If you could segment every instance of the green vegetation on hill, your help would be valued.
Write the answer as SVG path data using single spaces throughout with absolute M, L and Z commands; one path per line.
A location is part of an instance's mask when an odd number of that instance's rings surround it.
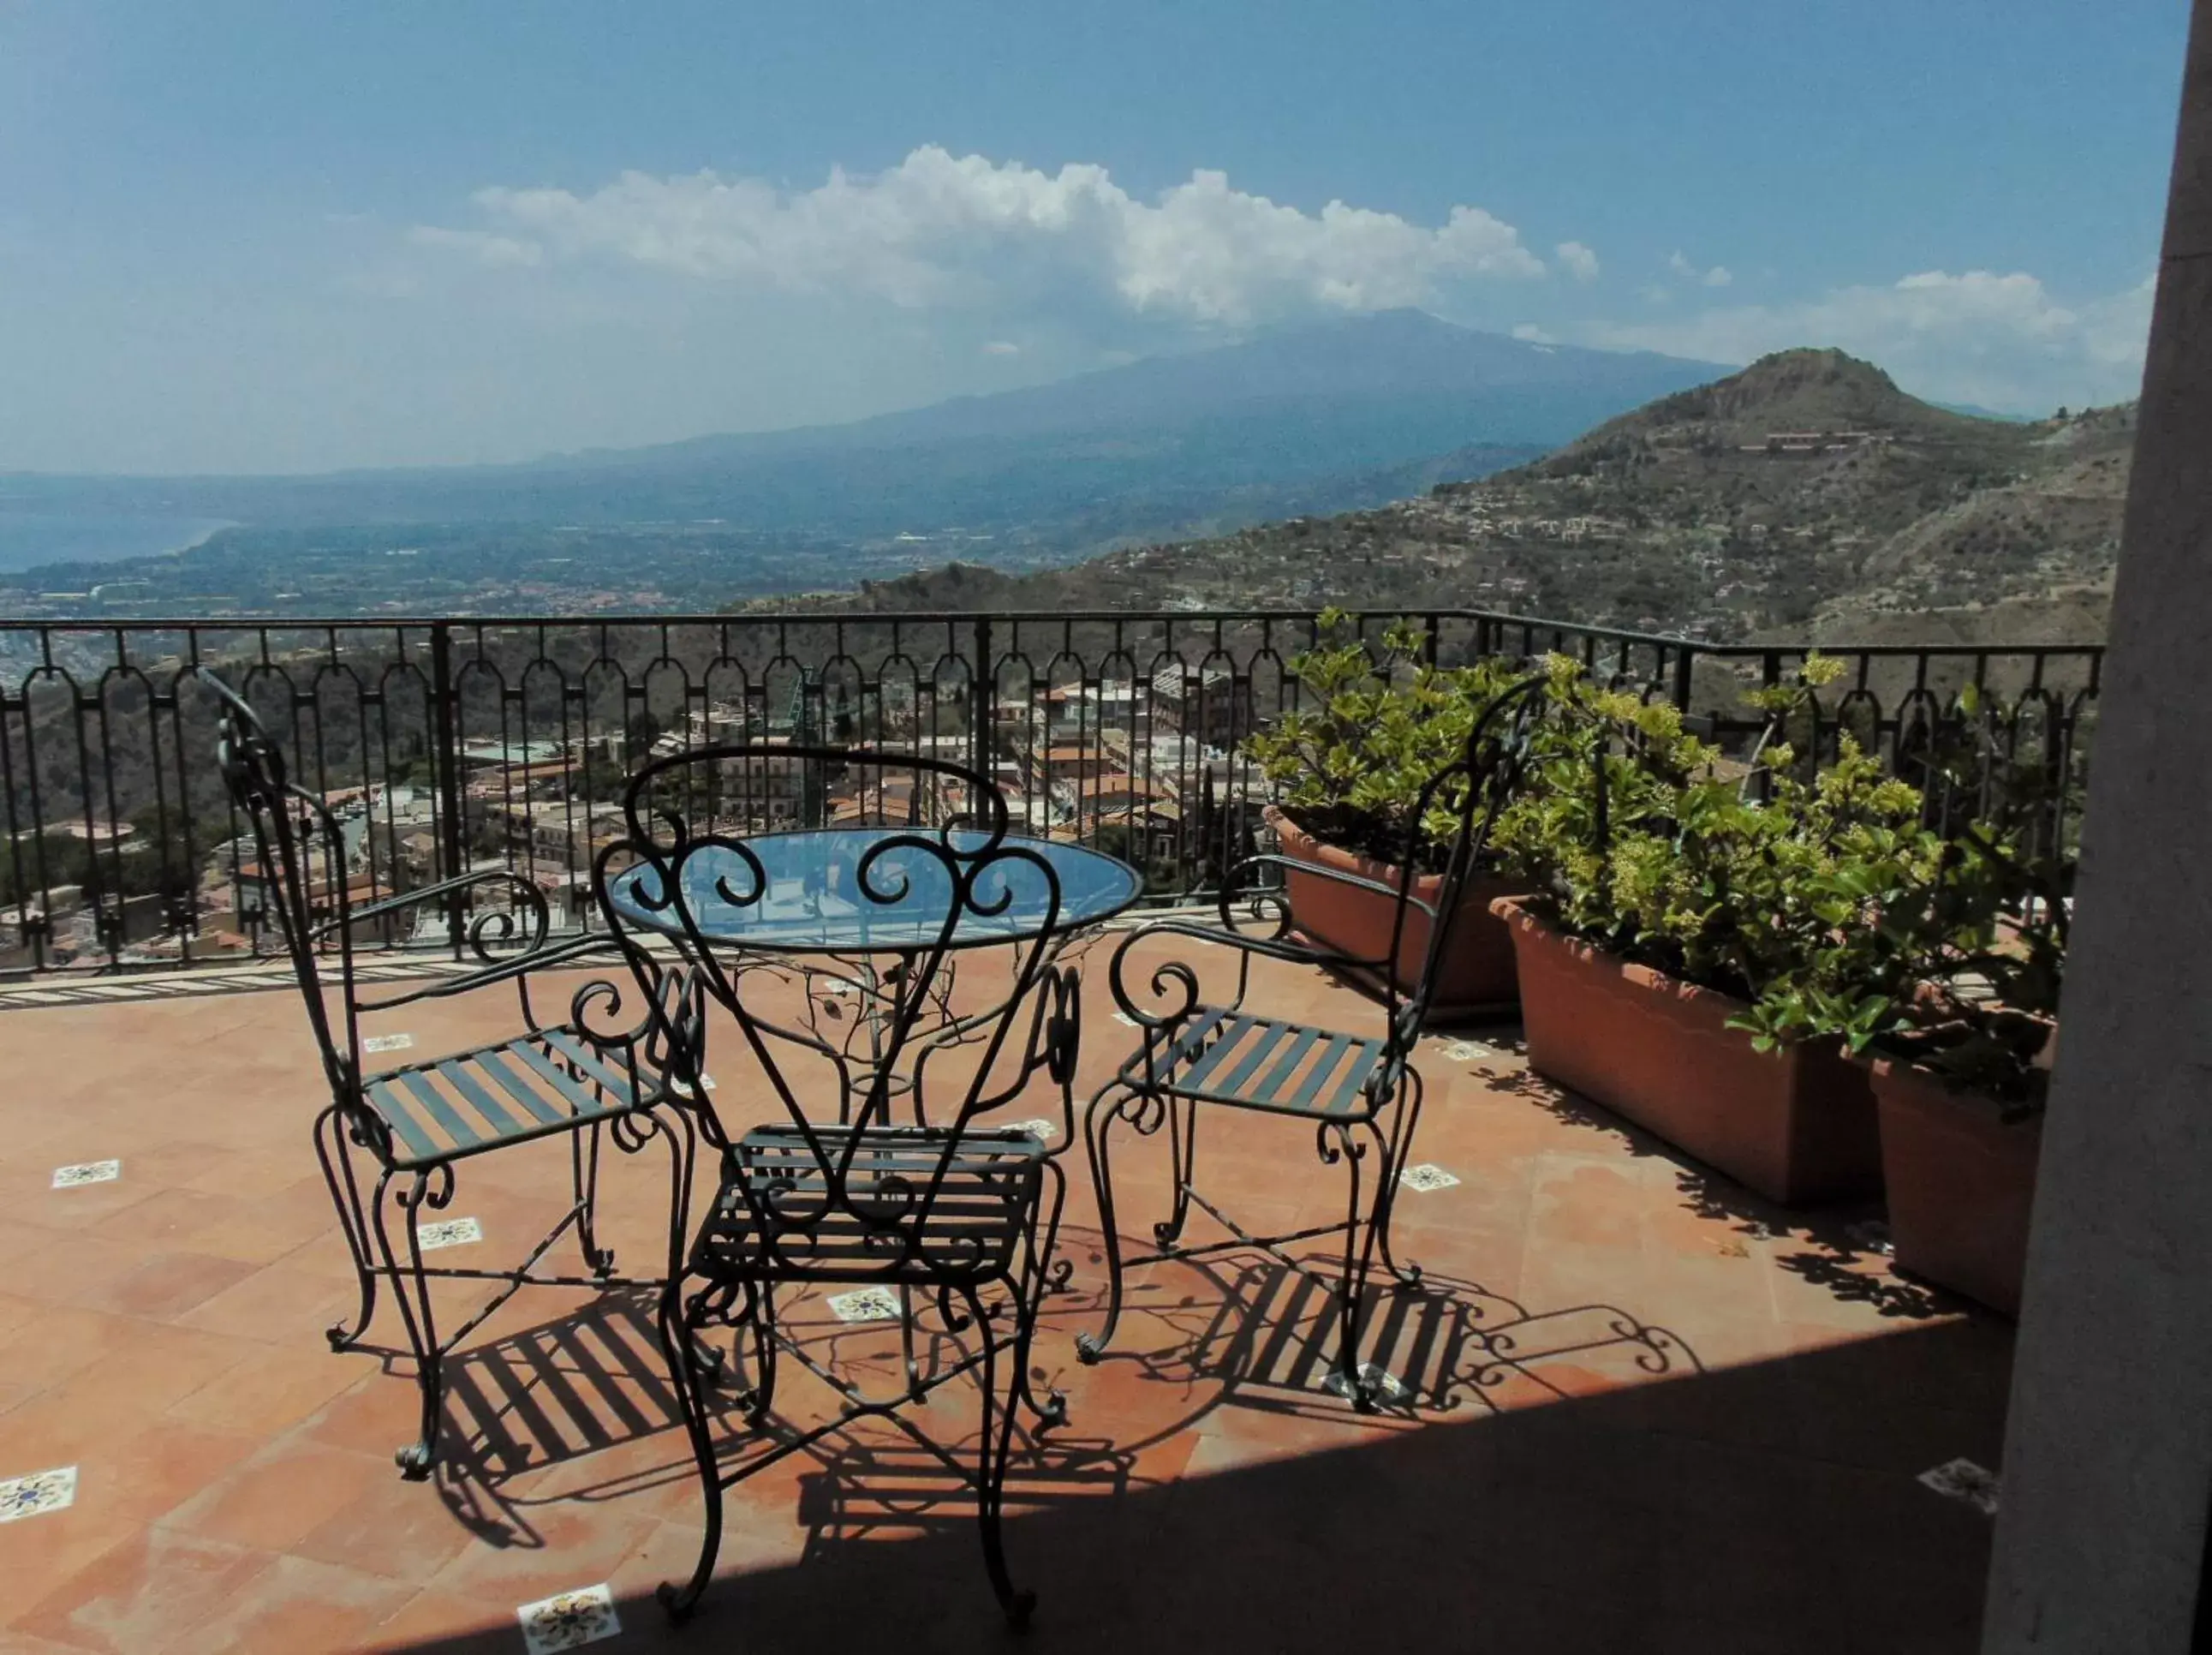
M 2021 423 L 1948 412 L 1905 394 L 1880 369 L 1832 350 L 1780 352 L 1714 383 L 1671 395 L 1600 426 L 1550 456 L 1478 481 L 1440 483 L 1425 496 L 1325 519 L 1288 519 L 1219 538 L 1118 551 L 1068 568 L 1013 576 L 960 564 L 862 586 L 856 594 L 817 600 L 825 607 L 914 610 L 1313 607 L 1329 602 L 1364 608 L 1483 607 L 1729 642 L 1775 636 L 1979 642 L 2017 624 L 2041 642 L 2081 642 L 2100 637 L 2134 434 L 2132 405 Z

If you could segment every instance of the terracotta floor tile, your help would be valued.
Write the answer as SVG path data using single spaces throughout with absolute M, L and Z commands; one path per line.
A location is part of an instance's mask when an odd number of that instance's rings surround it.
M 222 1262 L 232 1271 L 230 1285 L 202 1299 L 179 1316 L 185 1325 L 273 1344 L 310 1348 L 324 1340 L 324 1329 L 356 1309 L 358 1292 L 345 1279 L 293 1269 L 282 1263 L 258 1269 L 228 1260 Z M 400 1334 L 394 1311 L 393 1337 Z
M 1332 1571 L 1340 1628 L 1299 1603 L 1297 1633 L 1334 1646 L 1382 1622 L 1436 1649 L 1478 1622 L 1498 1646 L 1970 1650 L 1988 1530 L 1913 1484 L 1915 1471 L 1954 1453 L 1997 1463 L 2009 1335 L 1907 1281 L 1845 1238 L 1845 1214 L 1784 1214 L 1527 1073 L 1507 1029 L 1484 1029 L 1485 1050 L 1454 1058 L 1456 1033 L 1423 1042 L 1429 1097 L 1413 1158 L 1446 1167 L 1457 1186 L 1398 1198 L 1398 1253 L 1428 1267 L 1427 1291 L 1372 1298 L 1361 1353 L 1413 1384 L 1420 1406 L 1364 1419 L 1321 1387 L 1334 1358 L 1332 1237 L 1292 1244 L 1318 1283 L 1247 1249 L 1130 1269 L 1115 1357 L 1093 1367 L 1075 1360 L 1073 1335 L 1098 1324 L 1104 1273 L 1081 1146 L 1066 1157 L 1070 1290 L 1050 1298 L 1031 1357 L 1033 1384 L 1069 1393 L 1069 1426 L 1041 1434 L 1024 1418 L 1009 1479 L 1009 1555 L 1047 1593 L 1038 1627 L 1069 1652 L 1161 1646 L 1236 1648 L 1285 1625 L 1285 1583 Z M 699 1624 L 671 1635 L 644 1592 L 690 1567 L 701 1510 L 650 1322 L 623 1297 L 531 1289 L 507 1303 L 453 1361 L 447 1469 L 431 1484 L 403 1482 L 388 1456 L 416 1432 L 416 1393 L 388 1288 L 365 1352 L 329 1354 L 321 1329 L 355 1306 L 356 1286 L 307 1135 L 323 1086 L 290 993 L 0 1014 L 0 1045 L 71 1077 L 33 1098 L 0 1097 L 0 1242 L 18 1262 L 0 1301 L 0 1476 L 77 1463 L 77 1506 L 1 1530 L 0 1645 L 50 1640 L 66 1648 L 518 1648 L 513 1605 L 550 1589 L 605 1580 L 624 1595 L 624 1647 L 785 1646 L 841 1602 L 848 1647 L 969 1649 L 997 1635 L 967 1496 L 894 1427 L 861 1421 L 731 1488 L 722 1574 Z M 1296 1125 L 1212 1113 L 1201 1124 L 1200 1184 L 1255 1230 L 1334 1218 L 1345 1183 Z M 487 1238 L 453 1263 L 504 1263 L 565 1208 L 567 1149 L 548 1143 L 464 1167 L 448 1214 L 478 1217 Z M 605 1160 L 602 1237 L 641 1269 L 665 1246 L 658 1153 Z M 836 1324 L 817 1291 L 779 1296 L 787 1329 L 878 1386 L 896 1377 L 891 1329 Z M 1119 1222 L 1133 1252 L 1166 1208 L 1164 1140 L 1115 1137 Z M 510 1032 L 512 1006 L 487 997 L 393 1013 L 422 1053 Z M 1267 965 L 1253 992 L 1307 1021 L 1355 1028 L 1376 1012 L 1313 973 Z M 980 1416 L 964 1378 L 908 1417 L 964 1461 Z M 1102 1081 L 1134 1034 L 1115 1024 L 1097 967 L 1090 977 L 1085 1072 Z M 732 1123 L 763 1117 L 766 1096 L 726 1042 L 712 1062 Z M 777 1431 L 828 1418 L 834 1395 L 787 1362 Z M 113 1153 L 125 1161 L 116 1185 L 51 1191 L 52 1165 Z M 709 1402 L 732 1463 L 767 1445 L 720 1391 Z M 440 1288 L 442 1318 L 481 1291 Z M 1793 1612 L 1819 1639 L 1776 1642 Z M 1707 1614 L 1716 1589 L 1743 1606 L 1734 1618 Z M 1194 1214 L 1187 1240 L 1221 1239 L 1212 1220 Z
M 226 1476 L 168 1511 L 161 1521 L 188 1532 L 255 1549 L 283 1552 L 357 1500 L 369 1487 L 395 1476 L 390 1461 L 295 1439 L 234 1469 Z
M 211 1430 L 159 1420 L 133 1431 L 118 1430 L 113 1439 L 83 1451 L 79 1468 L 79 1501 L 97 1511 L 125 1512 L 142 1523 L 156 1519 L 230 1473 L 261 1446 L 258 1439 L 240 1433 Z
M 5 1342 L 8 1365 L 0 1374 L 0 1412 L 36 1396 L 52 1384 L 101 1358 L 106 1353 L 127 1346 L 145 1326 L 134 1319 L 94 1311 L 36 1305 L 35 1312 L 21 1317 L 0 1339 Z M 14 1305 L 37 1304 L 33 1300 L 15 1299 Z
M 153 1250 L 192 1246 L 199 1232 L 235 1214 L 238 1205 L 233 1198 L 193 1190 L 165 1187 L 145 1195 L 141 1200 L 102 1215 L 89 1226 L 100 1233 L 126 1238 Z
M 240 1261 L 188 1251 L 149 1252 L 137 1265 L 120 1272 L 101 1286 L 87 1289 L 81 1297 L 88 1305 L 127 1315 L 160 1318 L 182 1316 L 253 1274 L 255 1267 Z
M 507 1655 L 520 1646 L 514 1605 L 500 1605 L 443 1591 L 416 1591 L 399 1609 L 367 1633 L 354 1647 L 365 1650 L 399 1652 L 418 1650 L 428 1644 L 456 1655 L 473 1649 Z
M 40 1394 L 0 1418 L 0 1444 L 54 1429 L 47 1421 L 82 1418 L 111 1434 L 130 1423 L 149 1421 L 182 1397 L 232 1372 L 257 1352 L 250 1342 L 157 1323 L 138 1323 L 114 1340 L 92 1360 L 54 1380 Z
M 217 1428 L 277 1433 L 303 1422 L 351 1388 L 379 1375 L 368 1358 L 354 1354 L 332 1353 L 319 1337 L 300 1341 L 301 1349 L 252 1344 L 251 1354 L 219 1378 L 188 1392 L 168 1406 L 167 1417 Z
M 372 1480 L 343 1508 L 314 1527 L 288 1549 L 296 1555 L 367 1572 L 419 1587 L 472 1543 L 472 1536 L 434 1482 L 405 1482 L 394 1468 L 385 1480 Z
M 390 1454 L 416 1438 L 419 1422 L 419 1391 L 410 1365 L 391 1372 L 383 1371 L 371 1356 L 360 1351 L 330 1354 L 330 1362 L 344 1365 L 362 1377 L 308 1419 L 303 1428 L 306 1435 L 328 1445 L 369 1454 Z
M 660 1519 L 617 1500 L 596 1506 L 571 1502 L 549 1505 L 532 1514 L 526 1543 L 495 1546 L 474 1539 L 425 1582 L 428 1589 L 512 1604 L 529 1602 L 578 1586 L 604 1580 L 662 1524 Z
M 291 1556 L 279 1556 L 267 1570 L 247 1582 L 227 1603 L 163 1648 L 165 1655 L 309 1655 L 359 1648 L 372 1637 L 378 1624 L 401 1609 L 412 1595 L 405 1585 L 356 1571 Z
M 276 1561 L 268 1555 L 156 1528 L 112 1549 L 40 1598 L 17 1623 L 27 1633 L 116 1655 L 148 1655 L 168 1646 L 242 1592 Z

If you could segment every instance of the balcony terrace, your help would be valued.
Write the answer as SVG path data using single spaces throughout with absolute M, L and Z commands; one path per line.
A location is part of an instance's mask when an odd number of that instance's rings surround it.
M 1505 1025 L 1423 1040 L 1430 1098 L 1413 1159 L 1442 1172 L 1402 1198 L 1398 1250 L 1428 1267 L 1431 1292 L 1386 1302 L 1373 1353 L 1407 1387 L 1398 1403 L 1364 1418 L 1323 1391 L 1322 1293 L 1245 1248 L 1134 1273 L 1116 1354 L 1092 1368 L 1074 1360 L 1103 1281 L 1079 1146 L 1069 1163 L 1068 1290 L 1048 1299 L 1033 1363 L 1071 1402 L 1065 1429 L 1018 1438 L 1009 1485 L 1008 1553 L 1041 1600 L 1032 1638 L 1042 1649 L 1864 1652 L 1975 1648 L 1990 1531 L 1984 1512 L 1917 1480 L 1954 1458 L 1997 1464 L 2012 1339 L 2007 1325 L 1891 1274 L 1865 1213 L 1784 1214 L 1530 1074 Z M 0 1226 L 11 1266 L 0 1291 L 0 1478 L 72 1467 L 74 1503 L 0 1526 L 0 1650 L 522 1649 L 517 1606 L 604 1584 L 629 1647 L 981 1649 L 1006 1635 L 978 1567 L 967 1493 L 894 1425 L 864 1421 L 732 1489 L 720 1581 L 690 1627 L 671 1630 L 649 1594 L 690 1567 L 701 1516 L 647 1306 L 632 1295 L 526 1288 L 470 1341 L 447 1404 L 452 1460 L 431 1485 L 403 1482 L 392 1464 L 416 1406 L 387 1302 L 363 1352 L 331 1354 L 320 1329 L 352 1305 L 351 1272 L 307 1139 L 325 1090 L 295 995 L 271 965 L 29 981 L 0 989 Z M 1337 1215 L 1341 1188 L 1297 1126 L 1236 1116 L 1210 1125 L 1206 1183 L 1249 1224 L 1293 1227 Z M 447 1218 L 474 1220 L 489 1245 L 539 1232 L 567 1205 L 566 1151 L 544 1143 L 465 1165 Z M 880 1381 L 897 1361 L 896 1323 L 838 1323 L 817 1297 L 795 1296 L 787 1326 L 840 1372 Z M 389 1013 L 377 1027 L 432 1051 L 509 1032 L 512 1005 L 496 993 Z M 653 1256 L 659 1168 L 614 1158 L 602 1233 L 633 1263 Z M 1357 1029 L 1372 1003 L 1310 970 L 1270 964 L 1254 994 L 1282 1014 Z M 1116 1155 L 1126 1231 L 1144 1233 L 1167 1186 L 1164 1144 L 1127 1142 Z M 1133 1038 L 1091 970 L 1080 1096 L 1103 1079 Z M 973 1385 L 955 1382 L 917 1413 L 931 1439 L 954 1446 L 976 1428 Z M 833 1393 L 795 1372 L 778 1400 L 779 1430 L 829 1415 Z M 718 1104 L 735 1123 L 754 1117 L 741 1062 L 709 1046 Z M 112 1161 L 115 1177 L 55 1188 L 57 1169 Z M 751 1441 L 734 1411 L 719 1421 L 732 1453 Z

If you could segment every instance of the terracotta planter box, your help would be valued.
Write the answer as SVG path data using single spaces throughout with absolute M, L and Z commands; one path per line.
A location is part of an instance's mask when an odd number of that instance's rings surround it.
M 1907 1064 L 1881 1059 L 1872 1065 L 1894 1261 L 1905 1269 L 2012 1317 L 2018 1316 L 2040 1136 L 2040 1121 L 2003 1122 L 1993 1100 L 1948 1090 L 1938 1077 Z
M 1864 1196 L 1880 1188 L 1882 1155 L 1867 1072 L 1829 1044 L 1802 1044 L 1782 1053 L 1759 1053 L 1746 1032 L 1726 1026 L 1742 1002 L 1617 958 L 1550 929 L 1524 907 L 1506 900 L 1496 905 L 1516 945 L 1528 1063 L 1535 1071 L 1617 1112 L 1777 1202 L 1796 1205 Z
M 1506 881 L 1478 873 L 1468 881 L 1447 939 L 1441 977 L 1430 1002 L 1432 1019 L 1510 1007 L 1518 998 L 1515 952 L 1508 928 L 1492 910 L 1494 901 L 1519 891 Z M 1291 869 L 1286 871 L 1287 892 L 1294 926 L 1310 940 L 1348 954 L 1378 960 L 1388 952 L 1395 912 L 1395 898 Z M 1275 806 L 1268 806 L 1263 813 L 1289 860 L 1331 867 L 1397 889 L 1400 869 L 1311 837 Z M 1393 972 L 1398 991 L 1409 994 L 1416 985 L 1428 948 L 1432 924 L 1425 912 L 1409 908 Z M 1440 873 L 1416 877 L 1413 895 L 1434 904 L 1443 885 Z

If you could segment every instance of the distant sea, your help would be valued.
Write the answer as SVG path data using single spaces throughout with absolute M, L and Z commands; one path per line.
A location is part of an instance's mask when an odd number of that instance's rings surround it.
M 0 511 L 0 574 L 15 573 L 53 563 L 113 562 L 178 551 L 199 545 L 222 528 L 232 526 L 228 520 L 122 514 Z

